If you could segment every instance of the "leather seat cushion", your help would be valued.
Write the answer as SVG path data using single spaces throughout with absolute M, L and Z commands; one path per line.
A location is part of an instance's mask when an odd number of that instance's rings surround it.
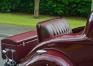
M 69 25 L 65 19 L 57 18 L 58 19 L 47 20 L 49 21 L 42 22 L 37 25 L 37 30 L 40 41 L 43 41 L 48 38 L 52 38 L 56 36 L 59 36 L 64 34 L 68 34 L 72 33 L 72 31 Z

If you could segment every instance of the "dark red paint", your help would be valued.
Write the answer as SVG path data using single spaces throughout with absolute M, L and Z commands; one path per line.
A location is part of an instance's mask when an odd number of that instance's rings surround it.
M 18 62 L 19 62 L 20 66 L 93 66 L 93 13 L 92 13 L 89 18 L 87 22 L 86 26 L 83 26 L 70 30 L 67 24 L 65 23 L 64 19 L 58 18 L 50 20 L 45 21 L 37 24 L 37 33 L 36 31 L 32 31 L 18 35 L 13 36 L 2 40 L 2 50 L 6 48 L 11 48 L 16 50 L 16 51 L 13 58 Z M 11 59 L 11 54 L 9 51 L 8 54 L 7 54 Z M 21 43 L 25 42 L 24 43 L 24 44 Z M 40 51 L 42 52 L 39 52 Z

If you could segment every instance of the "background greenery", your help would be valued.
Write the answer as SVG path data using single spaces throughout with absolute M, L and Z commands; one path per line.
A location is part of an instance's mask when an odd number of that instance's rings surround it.
M 18 25 L 27 26 L 36 27 L 36 25 L 38 22 L 45 21 L 46 20 L 56 18 L 54 16 L 40 15 L 38 19 L 37 17 L 37 19 L 32 16 L 34 15 L 28 14 L 14 13 L 0 13 L 0 24 L 7 24 Z M 65 18 L 68 23 L 69 23 L 72 28 L 83 26 L 85 25 L 87 21 L 86 18 L 82 18 L 72 17 L 62 17 Z
M 91 1 L 92 0 L 41 0 L 40 5 L 40 13 L 43 14 L 53 15 L 60 16 L 81 16 L 88 17 L 86 16 L 90 13 Z M 34 9 L 34 0 L 0 0 L 0 12 L 20 12 L 33 13 Z

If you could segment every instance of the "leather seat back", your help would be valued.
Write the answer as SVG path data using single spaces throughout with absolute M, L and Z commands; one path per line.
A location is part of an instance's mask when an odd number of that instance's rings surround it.
M 40 43 L 41 42 L 49 38 L 49 39 L 55 37 L 55 36 L 59 36 L 64 34 L 68 34 L 72 33 L 72 31 L 65 19 L 57 18 L 55 19 L 49 20 L 42 22 L 38 23 L 37 26 L 37 30 Z

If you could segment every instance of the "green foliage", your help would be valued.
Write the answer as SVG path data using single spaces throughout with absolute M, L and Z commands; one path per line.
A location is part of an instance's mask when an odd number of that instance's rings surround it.
M 36 25 L 38 22 L 45 21 L 46 20 L 56 18 L 53 16 L 40 15 L 38 19 L 34 18 L 33 15 L 29 14 L 31 15 L 27 14 L 13 13 L 0 13 L 0 24 L 6 24 L 19 25 L 25 26 L 36 27 Z M 83 18 L 71 17 L 64 17 L 68 22 L 70 24 L 71 28 L 76 28 L 77 27 L 84 26 L 85 25 L 87 20 L 85 19 L 87 18 Z
M 41 0 L 41 4 L 40 9 L 41 11 L 39 12 L 46 14 L 56 15 L 61 16 L 85 16 L 85 17 L 89 15 L 91 8 L 91 0 Z
M 34 6 L 34 2 L 31 0 L 0 0 L 0 11 L 3 12 L 33 12 L 34 7 L 32 6 Z
M 90 12 L 91 7 L 90 9 L 91 6 L 91 0 L 41 0 L 40 3 L 40 13 L 43 14 L 53 15 L 60 16 L 87 16 Z M 34 0 L 0 0 L 0 11 L 3 12 L 20 12 L 33 13 L 34 9 Z

